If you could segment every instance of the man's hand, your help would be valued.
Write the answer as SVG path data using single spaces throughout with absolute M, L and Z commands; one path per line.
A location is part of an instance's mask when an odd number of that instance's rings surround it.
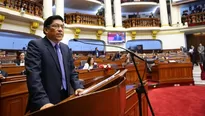
M 53 104 L 49 103 L 46 104 L 39 109 L 41 110 L 54 106 Z
M 79 94 L 85 90 L 82 89 L 78 89 L 75 91 L 75 95 L 79 96 L 80 95 L 82 94 Z

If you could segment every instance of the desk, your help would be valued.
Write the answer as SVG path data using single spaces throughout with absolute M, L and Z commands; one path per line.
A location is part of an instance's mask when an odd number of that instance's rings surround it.
M 0 115 L 3 116 L 23 116 L 25 112 L 26 104 L 27 106 L 28 92 L 26 83 L 26 79 L 25 75 L 21 75 L 17 76 L 12 76 L 5 78 L 7 79 L 1 80 L 0 87 Z
M 138 76 L 136 72 L 136 70 L 133 64 L 130 64 L 128 65 L 124 68 L 128 69 L 127 73 L 126 74 L 126 80 L 127 78 L 126 83 L 127 85 L 131 84 L 135 84 L 135 83 L 139 82 Z M 140 77 L 143 79 L 141 80 L 146 80 L 147 71 L 146 68 L 145 63 L 139 63 L 141 64 L 137 64 L 137 67 L 140 74 Z
M 3 66 L 2 69 L 3 71 L 7 72 L 9 76 L 18 75 L 20 75 L 21 74 L 24 69 L 25 71 L 25 66 Z
M 126 102 L 125 115 L 123 116 L 139 116 L 139 103 L 138 96 L 135 90 L 137 88 L 133 86 L 133 87 L 127 90 L 126 93 Z M 148 104 L 146 98 L 144 94 L 143 93 L 141 97 L 142 99 L 142 112 L 143 116 L 148 116 Z M 148 90 L 148 87 L 146 83 L 145 85 L 145 89 Z
M 27 103 L 28 96 L 28 92 L 27 88 L 25 75 L 20 75 L 18 76 L 10 76 L 5 79 L 6 80 L 1 80 L 0 87 L 0 115 L 3 116 L 22 116 L 24 115 Z M 106 76 L 106 75 L 115 70 L 109 69 L 107 74 L 105 69 L 99 69 L 97 70 L 93 70 L 90 72 L 89 72 L 86 70 L 78 71 L 79 73 L 79 78 L 86 80 L 88 85 L 92 82 L 92 84 L 94 84 L 96 80 L 97 81 L 99 82 L 107 77 Z M 125 116 L 129 116 L 133 114 L 134 115 L 138 115 L 139 112 L 138 107 L 138 100 L 137 95 L 135 91 L 135 88 L 132 89 L 127 91 L 126 98 L 126 107 Z M 142 95 L 143 111 L 143 116 L 148 116 L 147 103 L 144 95 Z M 102 76 L 100 79 L 98 76 Z M 99 78 L 97 79 L 95 78 L 97 77 Z M 102 77 L 103 76 L 105 77 L 105 78 Z
M 164 63 L 162 64 L 158 64 L 152 67 L 152 80 L 155 81 L 159 82 L 161 84 L 167 83 L 165 84 L 172 83 L 193 83 L 192 65 L 192 63 Z

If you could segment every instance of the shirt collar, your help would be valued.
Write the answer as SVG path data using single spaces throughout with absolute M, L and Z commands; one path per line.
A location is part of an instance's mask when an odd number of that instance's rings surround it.
M 56 43 L 49 39 L 48 39 L 52 45 L 54 48 L 56 44 Z M 59 46 L 60 43 L 61 42 L 57 43 Z

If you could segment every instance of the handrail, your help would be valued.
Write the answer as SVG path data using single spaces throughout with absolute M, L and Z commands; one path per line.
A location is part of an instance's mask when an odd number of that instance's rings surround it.
M 127 28 L 136 27 L 159 27 L 160 25 L 160 20 L 157 18 L 130 18 L 123 21 L 123 27 Z
M 182 22 L 184 25 L 186 21 L 188 23 L 188 27 L 189 26 L 204 25 L 205 23 L 205 12 L 200 12 L 202 13 L 194 13 L 189 15 L 185 15 L 180 18 L 182 18 Z
M 88 14 L 76 13 L 72 13 L 68 14 L 65 14 L 65 20 L 66 24 L 78 24 L 91 25 L 100 26 L 104 26 L 105 24 L 104 17 L 100 16 L 92 15 Z
M 4 5 L 1 7 L 9 8 L 7 9 L 18 11 L 22 13 L 23 12 L 27 14 L 34 15 L 34 16 L 43 17 L 43 5 L 33 1 L 34 0 L 5 0 L 2 2 L 0 2 Z

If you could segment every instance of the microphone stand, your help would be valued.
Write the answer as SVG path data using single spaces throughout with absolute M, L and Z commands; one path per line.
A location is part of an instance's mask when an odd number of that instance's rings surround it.
M 135 54 L 131 53 L 130 54 L 130 55 L 132 59 L 135 69 L 137 73 L 140 84 L 138 87 L 137 89 L 136 87 L 136 92 L 138 93 L 139 107 L 139 116 L 143 116 L 142 111 L 142 102 L 141 95 L 144 93 L 148 104 L 151 112 L 152 116 L 156 116 L 154 115 L 154 111 L 153 110 L 149 99 L 145 88 L 141 77 L 139 71 L 137 67 L 137 65 L 135 61 L 134 56 L 138 56 L 134 53 Z M 145 59 L 144 61 L 146 62 Z
M 140 84 L 138 87 L 137 89 L 136 87 L 136 92 L 138 93 L 139 105 L 139 116 L 143 116 L 142 113 L 142 102 L 141 95 L 144 94 L 145 94 L 146 99 L 151 112 L 152 116 L 156 116 L 155 115 L 153 110 L 149 99 L 145 88 L 141 77 L 139 71 L 137 67 L 137 65 L 135 61 L 134 57 L 136 57 L 141 60 L 146 62 L 144 59 L 138 56 L 132 51 L 128 49 L 125 49 L 125 48 L 113 45 L 104 45 L 92 43 L 84 42 L 77 39 L 72 39 L 75 41 L 81 42 L 81 43 L 93 45 L 104 46 L 119 48 L 124 50 L 128 52 L 128 54 L 129 52 L 132 59 L 136 72 L 137 73 Z

